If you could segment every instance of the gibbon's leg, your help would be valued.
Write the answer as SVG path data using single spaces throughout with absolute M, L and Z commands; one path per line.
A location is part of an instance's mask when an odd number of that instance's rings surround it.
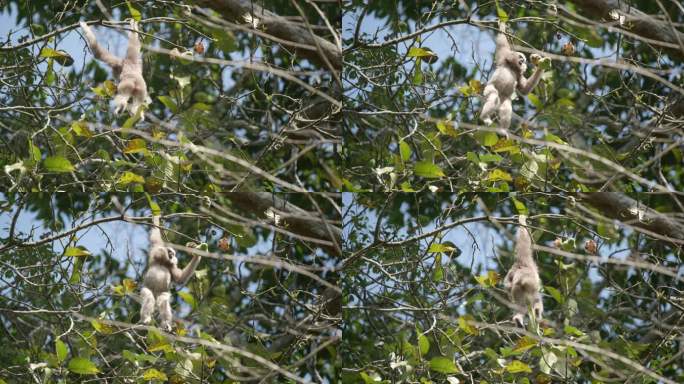
M 543 309 L 543 303 L 541 295 L 541 293 L 537 292 L 535 296 L 534 303 L 533 301 L 532 306 L 535 316 L 537 322 L 542 319 Z
M 154 311 L 155 303 L 155 298 L 151 290 L 144 286 L 141 291 L 142 302 L 141 311 L 141 322 L 145 324 L 149 324 L 152 319 L 152 315 Z
M 160 315 L 160 324 L 162 328 L 168 331 L 172 329 L 171 325 L 172 321 L 172 312 L 170 303 L 171 299 L 171 296 L 169 292 L 163 292 L 158 296 L 157 301 L 158 310 Z
M 481 112 L 480 119 L 487 125 L 492 125 L 492 120 L 490 116 L 499 105 L 499 97 L 498 92 L 493 84 L 488 84 L 485 88 L 484 92 L 484 96 L 486 100 Z
M 124 78 L 119 84 L 117 88 L 117 93 L 114 99 L 115 109 L 115 114 L 117 114 L 124 110 L 128 110 L 128 100 L 132 95 L 135 89 L 135 81 L 129 78 Z
M 511 299 L 513 303 L 516 307 L 516 312 L 512 319 L 516 325 L 519 325 L 520 327 L 524 327 L 524 322 L 526 302 L 526 294 L 524 288 L 517 284 L 516 280 L 516 276 L 513 277 L 514 283 L 512 286 L 511 295 Z
M 510 99 L 506 99 L 501 102 L 498 112 L 499 120 L 499 124 L 502 129 L 508 130 L 510 126 L 511 122 L 512 114 L 512 103 Z

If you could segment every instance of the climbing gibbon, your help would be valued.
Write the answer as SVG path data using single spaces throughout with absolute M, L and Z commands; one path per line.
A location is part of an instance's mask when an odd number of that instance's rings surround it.
M 524 315 L 527 311 L 527 306 L 531 305 L 537 322 L 542 318 L 543 310 L 543 304 L 540 289 L 541 283 L 538 272 L 538 268 L 533 257 L 531 237 L 529 231 L 526 227 L 526 216 L 520 214 L 519 219 L 520 225 L 517 230 L 515 253 L 515 260 L 511 268 L 504 279 L 504 287 L 509 290 L 511 301 L 516 305 L 516 313 L 512 318 L 515 323 L 523 328 L 524 324 Z
M 523 53 L 511 50 L 505 34 L 505 24 L 500 22 L 499 27 L 501 31 L 496 37 L 495 70 L 484 90 L 485 103 L 480 114 L 481 120 L 487 125 L 492 125 L 491 115 L 498 109 L 499 125 L 505 135 L 510 126 L 512 115 L 512 107 L 511 98 L 516 88 L 520 94 L 528 94 L 538 83 L 543 72 L 541 66 L 537 66 L 531 78 L 527 79 L 524 75 L 527 68 L 526 59 Z M 536 63 L 542 58 L 533 53 L 531 60 Z
M 159 216 L 154 215 L 153 220 L 153 227 L 149 234 L 148 268 L 144 276 L 143 285 L 141 292 L 142 301 L 141 312 L 141 322 L 147 324 L 151 322 L 156 303 L 159 313 L 161 327 L 166 330 L 171 330 L 172 319 L 170 286 L 172 281 L 181 286 L 187 282 L 194 272 L 201 259 L 200 255 L 194 255 L 190 263 L 182 271 L 177 264 L 176 252 L 173 248 L 165 246 L 161 236 Z
M 141 45 L 138 34 L 138 24 L 134 20 L 130 20 L 130 27 L 127 51 L 124 58 L 120 58 L 110 53 L 98 43 L 96 37 L 88 25 L 84 22 L 79 22 L 94 56 L 107 64 L 111 67 L 115 78 L 119 81 L 116 94 L 114 98 L 115 110 L 115 115 L 124 110 L 128 111 L 132 115 L 136 114 L 141 107 L 150 103 L 151 101 L 148 95 L 146 83 L 142 75 Z M 141 121 L 144 121 L 144 112 L 141 112 Z

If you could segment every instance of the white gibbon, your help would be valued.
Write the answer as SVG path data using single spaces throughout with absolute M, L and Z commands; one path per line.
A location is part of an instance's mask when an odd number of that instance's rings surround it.
M 526 215 L 519 215 L 519 221 L 520 225 L 517 230 L 515 253 L 515 260 L 511 268 L 504 279 L 504 287 L 509 290 L 511 300 L 516 306 L 516 313 L 512 318 L 515 323 L 523 328 L 524 324 L 524 315 L 527 311 L 527 306 L 531 305 L 537 322 L 542 318 L 543 310 L 543 303 L 540 291 L 541 282 L 539 277 L 537 264 L 534 262 L 531 237 L 529 231 L 526 227 Z
M 141 312 L 141 322 L 147 325 L 151 322 L 155 307 L 155 302 L 158 309 L 160 318 L 160 324 L 163 329 L 171 330 L 172 319 L 170 286 L 172 280 L 178 285 L 183 285 L 187 282 L 194 272 L 201 259 L 200 255 L 194 255 L 190 263 L 182 271 L 177 264 L 176 252 L 173 248 L 164 246 L 164 242 L 161 236 L 159 216 L 154 215 L 153 220 L 154 227 L 150 230 L 150 247 L 148 253 L 148 268 L 144 276 L 143 285 L 141 292 L 142 301 Z
M 130 20 L 130 26 L 133 31 L 129 31 L 129 37 L 127 51 L 124 58 L 120 58 L 110 53 L 98 43 L 96 37 L 88 25 L 84 22 L 79 23 L 84 32 L 86 38 L 95 57 L 109 65 L 112 69 L 114 76 L 119 82 L 114 100 L 116 115 L 125 109 L 132 115 L 136 114 L 141 107 L 150 103 L 151 101 L 148 95 L 146 83 L 142 75 L 141 45 L 138 34 L 138 23 L 134 20 Z M 141 121 L 144 121 L 144 112 L 141 112 Z
M 534 74 L 528 80 L 524 75 L 527 68 L 526 59 L 523 53 L 511 50 L 505 34 L 505 24 L 500 22 L 498 28 L 502 31 L 496 36 L 495 70 L 484 90 L 485 103 L 482 109 L 480 119 L 487 125 L 492 125 L 492 120 L 491 116 L 498 108 L 499 125 L 505 135 L 510 126 L 512 115 L 512 107 L 511 98 L 516 88 L 520 94 L 528 94 L 538 83 L 543 72 L 541 66 L 537 65 Z M 530 56 L 533 63 L 542 60 L 539 55 L 534 54 Z

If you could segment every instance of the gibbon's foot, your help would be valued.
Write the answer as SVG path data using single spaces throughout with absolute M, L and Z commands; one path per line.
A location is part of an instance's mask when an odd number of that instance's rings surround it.
M 493 123 L 492 119 L 488 117 L 483 119 L 482 120 L 485 126 L 491 126 Z
M 522 314 L 515 314 L 512 319 L 516 325 L 521 327 L 524 328 L 524 315 Z
M 162 324 L 161 323 L 160 328 L 167 332 L 171 332 L 172 330 L 172 325 L 169 323 L 165 323 L 167 324 Z
M 141 323 L 144 324 L 150 324 L 152 319 L 150 318 L 152 317 L 146 317 L 142 319 L 141 318 Z
M 505 139 L 509 139 L 510 138 L 508 130 L 504 128 L 500 128 L 498 131 L 499 134 L 503 135 Z

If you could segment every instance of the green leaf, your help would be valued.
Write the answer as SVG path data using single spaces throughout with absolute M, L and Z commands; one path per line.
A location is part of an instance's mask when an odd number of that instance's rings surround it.
M 133 183 L 144 184 L 145 180 L 143 176 L 141 176 L 129 171 L 125 171 L 119 178 L 116 183 L 123 186 Z
M 127 144 L 126 148 L 124 149 L 124 153 L 132 153 L 147 152 L 146 143 L 144 139 L 140 138 L 135 138 L 137 139 L 130 140 Z
M 401 160 L 405 162 L 409 160 L 411 155 L 412 151 L 410 147 L 404 140 L 400 140 L 399 144 Z
M 189 293 L 184 291 L 180 291 L 182 292 L 178 292 L 178 294 L 183 300 L 189 304 L 190 304 L 193 309 L 196 308 L 196 303 L 195 299 L 192 294 Z
M 440 357 L 435 357 L 430 360 L 430 369 L 434 371 L 446 374 L 459 373 L 459 370 L 451 359 L 444 357 L 438 356 Z
M 68 350 L 66 344 L 59 339 L 56 339 L 55 344 L 56 353 L 59 363 L 64 362 L 68 354 Z
M 71 172 L 75 169 L 71 162 L 65 158 L 60 156 L 52 156 L 46 158 L 43 162 L 43 166 L 47 171 L 60 173 L 67 172 Z
M 457 137 L 458 133 L 455 128 L 453 123 L 449 121 L 441 121 L 437 122 L 436 126 L 440 133 L 441 133 L 445 135 L 453 137 Z
M 420 354 L 423 356 L 427 354 L 429 350 L 430 346 L 430 345 L 429 341 L 427 337 L 419 333 L 418 338 L 418 343 Z
M 92 131 L 90 131 L 87 122 L 80 120 L 81 121 L 76 121 L 72 123 L 71 128 L 77 136 L 88 137 L 92 137 L 93 135 Z
M 70 360 L 68 364 L 68 369 L 72 372 L 78 374 L 85 375 L 89 375 L 96 374 L 100 372 L 96 365 L 92 362 L 86 358 L 79 357 L 75 357 Z
M 545 291 L 551 295 L 558 303 L 562 304 L 563 302 L 564 301 L 560 291 L 554 287 L 550 286 L 544 286 Z
M 423 74 L 420 65 L 420 63 L 418 63 L 415 68 L 414 71 L 414 75 L 412 81 L 413 85 L 421 85 L 423 82 Z
M 528 215 L 528 210 L 524 204 L 522 202 L 515 198 L 512 199 L 517 212 L 521 215 Z
M 512 181 L 512 179 L 511 175 L 504 171 L 499 169 L 495 169 L 491 171 L 490 171 L 487 177 L 487 180 L 492 182 L 499 181 Z
M 174 114 L 178 112 L 178 107 L 176 103 L 171 97 L 162 95 L 157 97 L 169 110 L 174 113 Z
M 499 5 L 498 0 L 496 2 L 497 14 L 498 18 L 499 16 L 500 21 L 505 23 L 506 22 L 510 19 L 509 18 L 507 14 Z
M 553 352 L 549 350 L 545 350 L 539 360 L 539 366 L 540 371 L 546 374 L 549 374 L 552 368 L 558 360 L 558 358 Z
M 133 7 L 131 3 L 127 0 L 126 3 L 130 13 L 133 19 L 138 22 L 142 19 L 140 11 Z
M 158 216 L 156 215 L 161 215 L 161 211 L 160 207 L 156 202 L 152 200 L 151 196 L 147 193 L 145 195 L 153 215 Z
M 526 364 L 518 360 L 514 360 L 505 366 L 506 370 L 511 373 L 518 373 L 522 372 L 531 373 L 532 369 Z
M 66 52 L 62 50 L 57 50 L 47 47 L 43 47 L 39 55 L 46 58 L 51 58 L 63 66 L 70 66 L 74 63 L 74 59 Z
M 584 336 L 585 334 L 577 328 L 573 326 L 569 325 L 566 325 L 564 328 L 564 332 L 567 334 L 575 336 L 580 337 Z
M 168 379 L 166 374 L 157 370 L 153 368 L 150 368 L 144 372 L 143 377 L 144 380 L 154 380 L 167 381 Z
M 529 159 L 522 167 L 520 171 L 521 176 L 529 180 L 532 180 L 536 175 L 538 171 L 539 167 L 537 163 L 534 159 Z
M 29 138 L 28 143 L 28 147 L 29 157 L 25 162 L 24 160 L 24 165 L 29 166 L 27 167 L 32 167 L 39 163 L 41 159 L 41 153 L 38 147 L 34 145 L 32 141 Z
M 491 147 L 495 145 L 499 140 L 499 138 L 496 133 L 487 131 L 479 131 L 474 134 L 475 139 L 482 145 Z
M 65 256 L 70 257 L 86 257 L 90 255 L 91 255 L 91 253 L 85 249 L 78 247 L 67 247 L 65 251 Z
M 540 109 L 544 106 L 543 105 L 540 100 L 535 94 L 531 93 L 529 95 L 528 93 L 528 98 L 533 105 L 534 105 L 536 109 Z
M 513 349 L 513 352 L 518 353 L 520 353 L 538 345 L 539 344 L 538 340 L 535 339 L 531 337 L 525 335 L 519 339 Z
M 454 251 L 455 249 L 454 247 L 446 244 L 434 243 L 432 243 L 429 248 L 427 252 L 430 253 L 446 253 Z
M 544 140 L 557 143 L 560 144 L 568 144 L 564 141 L 559 137 L 553 134 L 546 134 L 544 138 Z
M 477 328 L 468 322 L 473 321 L 474 321 L 473 315 L 468 315 L 468 314 L 458 318 L 458 324 L 460 329 L 471 335 L 478 336 L 479 332 Z
M 426 178 L 441 178 L 445 175 L 441 168 L 435 164 L 431 162 L 427 161 L 421 161 L 414 164 L 414 173 L 418 176 Z
M 407 57 L 428 57 L 435 56 L 434 52 L 430 51 L 430 50 L 418 47 L 411 47 L 408 52 Z
M 479 161 L 486 163 L 491 162 L 498 163 L 502 161 L 503 157 L 499 155 L 495 154 L 483 154 L 479 155 Z

